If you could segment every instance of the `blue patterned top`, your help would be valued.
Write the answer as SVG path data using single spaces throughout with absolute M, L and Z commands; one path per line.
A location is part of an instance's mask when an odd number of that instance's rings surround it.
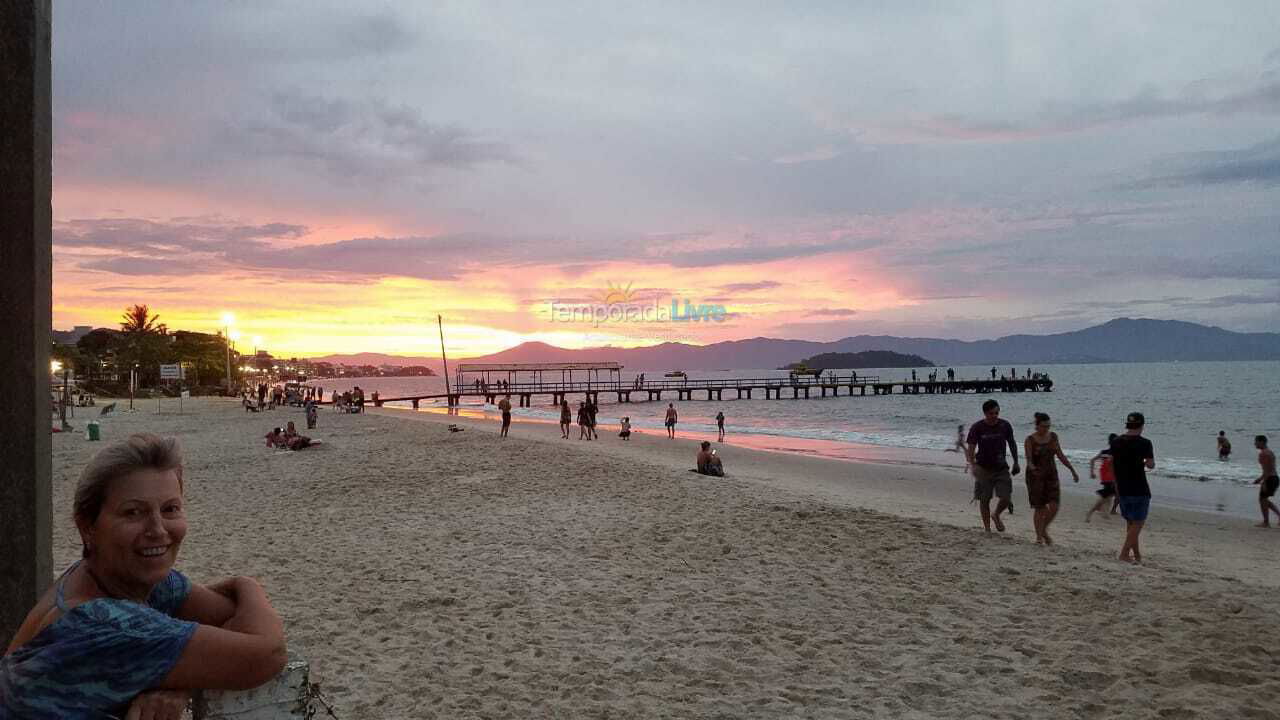
M 59 579 L 54 599 L 63 614 L 26 643 L 0 659 L 0 720 L 101 720 L 125 715 L 129 703 L 141 692 L 154 688 L 174 667 L 198 624 L 173 618 L 190 593 L 190 581 L 175 569 L 152 590 L 146 605 L 112 598 L 94 599 L 66 610 L 62 584 L 74 565 Z

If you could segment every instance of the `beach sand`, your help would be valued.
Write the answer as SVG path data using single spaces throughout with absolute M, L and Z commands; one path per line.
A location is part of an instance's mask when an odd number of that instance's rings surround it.
M 982 533 L 965 475 L 946 469 L 847 462 L 720 446 L 729 479 L 690 474 L 695 443 L 646 433 L 625 444 L 607 427 L 598 443 L 560 439 L 556 425 L 522 422 L 502 441 L 493 422 L 387 409 L 358 416 L 320 412 L 319 447 L 295 453 L 265 449 L 261 437 L 272 426 L 303 419 L 297 408 L 246 415 L 234 401 L 198 399 L 156 415 L 154 400 L 103 422 L 106 441 L 144 430 L 176 434 L 184 443 L 190 528 L 178 565 L 197 582 L 242 573 L 260 578 L 285 620 L 291 648 L 313 662 L 313 674 L 341 718 L 571 717 L 1244 718 L 1280 717 L 1279 650 L 1273 640 L 1280 531 L 1256 530 L 1245 520 L 1156 508 L 1144 537 L 1145 567 L 1114 561 L 1123 530 L 1119 518 L 1082 523 L 1088 500 L 1068 495 L 1049 548 L 1033 545 L 1024 489 L 1015 480 L 1016 513 L 1005 536 Z M 78 434 L 54 435 L 55 562 L 62 569 L 79 555 L 78 541 L 69 517 L 75 478 L 98 445 Z

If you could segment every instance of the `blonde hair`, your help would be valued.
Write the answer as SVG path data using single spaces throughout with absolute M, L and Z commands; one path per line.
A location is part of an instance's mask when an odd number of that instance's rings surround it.
M 90 525 L 96 521 L 113 482 L 138 470 L 151 469 L 162 471 L 176 470 L 181 492 L 183 488 L 181 447 L 175 437 L 163 437 L 149 433 L 137 433 L 124 440 L 108 446 L 96 454 L 84 469 L 78 482 L 75 494 L 73 516 L 78 520 Z

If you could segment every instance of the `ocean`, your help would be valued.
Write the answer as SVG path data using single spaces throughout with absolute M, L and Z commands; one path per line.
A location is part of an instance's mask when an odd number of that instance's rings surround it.
M 1280 361 L 1057 365 L 1032 366 L 1031 371 L 1047 373 L 1054 381 L 1053 393 L 1037 393 L 865 396 L 763 400 L 758 392 L 752 400 L 731 399 L 737 393 L 727 392 L 723 401 L 675 401 L 674 393 L 665 394 L 662 402 L 615 403 L 613 394 L 601 393 L 600 422 L 610 425 L 626 414 L 636 430 L 661 432 L 666 402 L 676 402 L 682 434 L 715 435 L 715 413 L 725 413 L 729 441 L 775 450 L 910 464 L 962 466 L 963 458 L 945 451 L 954 444 L 958 424 L 967 426 L 981 417 L 980 403 L 991 396 L 1001 403 L 1002 416 L 1013 424 L 1019 444 L 1033 429 L 1033 412 L 1047 412 L 1068 456 L 1081 474 L 1081 484 L 1073 487 L 1066 469 L 1061 469 L 1067 492 L 1090 492 L 1097 487 L 1088 479 L 1088 461 L 1105 445 L 1109 432 L 1123 432 L 1123 420 L 1128 411 L 1141 411 L 1147 419 L 1145 434 L 1156 448 L 1156 470 L 1150 474 L 1157 503 L 1244 515 L 1256 514 L 1256 494 L 1248 491 L 1258 472 L 1253 436 L 1263 434 L 1280 444 Z M 360 385 L 368 393 L 377 390 L 384 397 L 445 392 L 443 378 L 344 378 L 317 382 L 328 390 Z M 689 371 L 690 380 L 788 376 L 784 370 Z M 514 410 L 514 416 L 556 422 L 559 414 L 548 404 Z M 859 375 L 878 375 L 882 381 L 910 379 L 910 369 L 859 369 Z M 1218 461 L 1215 438 L 1223 430 L 1234 446 L 1230 461 Z M 956 367 L 957 379 L 990 377 L 990 367 Z M 464 413 L 494 413 L 495 407 L 474 403 L 463 405 Z M 443 404 L 433 407 L 423 404 L 424 411 L 443 411 Z M 645 372 L 649 379 L 659 379 L 661 372 Z M 635 374 L 624 372 L 623 383 L 629 383 Z M 920 367 L 916 372 L 923 379 L 930 370 Z

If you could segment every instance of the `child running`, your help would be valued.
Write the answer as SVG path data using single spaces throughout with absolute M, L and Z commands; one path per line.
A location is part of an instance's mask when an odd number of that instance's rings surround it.
M 1116 497 L 1115 478 L 1112 462 L 1110 446 L 1117 438 L 1118 434 L 1112 433 L 1108 439 L 1108 446 L 1092 458 L 1090 462 L 1090 477 L 1100 479 L 1101 487 L 1097 492 L 1099 499 L 1086 515 L 1086 522 L 1090 521 L 1092 515 L 1097 512 L 1102 512 L 1107 503 L 1111 501 L 1113 506 L 1110 513 L 1115 514 Z

